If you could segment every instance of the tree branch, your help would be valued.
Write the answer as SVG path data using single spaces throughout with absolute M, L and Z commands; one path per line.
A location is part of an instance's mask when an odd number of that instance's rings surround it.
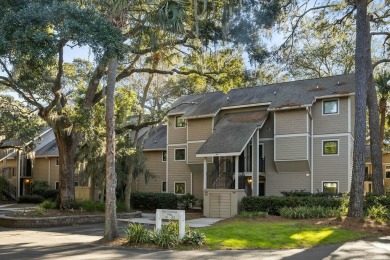
M 382 59 L 374 63 L 373 64 L 373 69 L 379 65 L 383 63 L 387 63 L 390 62 L 390 59 Z

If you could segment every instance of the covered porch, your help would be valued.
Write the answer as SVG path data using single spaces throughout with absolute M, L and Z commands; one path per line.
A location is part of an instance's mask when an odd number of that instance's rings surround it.
M 265 163 L 263 146 L 259 142 L 259 131 L 264 124 L 268 116 L 268 112 L 264 110 L 256 111 L 227 114 L 218 122 L 213 133 L 205 143 L 201 146 L 195 156 L 203 158 L 203 175 L 204 209 L 204 215 L 208 217 L 231 217 L 235 215 L 239 212 L 239 204 L 243 196 L 253 196 L 264 195 L 265 171 Z M 211 157 L 213 160 L 212 166 L 207 159 Z

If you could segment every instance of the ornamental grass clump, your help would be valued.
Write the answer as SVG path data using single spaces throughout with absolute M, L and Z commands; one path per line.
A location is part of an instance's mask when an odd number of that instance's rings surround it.
M 203 245 L 205 240 L 205 235 L 196 230 L 193 230 L 187 227 L 186 228 L 184 237 L 181 239 L 179 239 L 179 225 L 177 221 L 172 221 L 167 224 L 162 226 L 159 231 L 155 230 L 153 231 L 146 229 L 143 225 L 139 224 L 129 224 L 128 228 L 125 229 L 126 237 L 128 244 L 153 244 L 159 247 L 168 249 L 176 247 L 180 245 L 184 245 L 186 246 L 190 245 L 195 246 Z
M 323 207 L 321 206 L 316 206 L 312 207 L 299 207 L 291 208 L 285 207 L 280 209 L 280 213 L 282 217 L 293 219 L 302 219 L 319 218 L 336 217 L 340 216 L 340 211 L 335 209 Z

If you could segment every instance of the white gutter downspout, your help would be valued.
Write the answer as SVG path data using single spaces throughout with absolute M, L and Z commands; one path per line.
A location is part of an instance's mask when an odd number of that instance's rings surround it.
M 313 155 L 314 151 L 313 153 L 314 134 L 313 129 L 314 129 L 313 124 L 314 126 L 313 115 L 311 113 L 311 109 L 308 111 L 310 112 L 309 114 L 311 121 L 311 168 L 310 166 L 311 172 L 311 189 L 311 193 L 315 192 L 314 191 L 314 184 L 313 186 L 314 180 L 314 175 L 313 177 L 314 169 L 313 171 L 314 167 L 313 162 L 314 162 Z

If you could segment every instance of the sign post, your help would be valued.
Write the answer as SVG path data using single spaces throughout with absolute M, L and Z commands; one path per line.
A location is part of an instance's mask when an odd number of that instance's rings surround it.
M 161 209 L 157 209 L 156 212 L 156 230 L 159 232 L 161 229 L 162 223 L 162 219 L 174 220 L 178 220 L 179 222 L 179 238 L 181 239 L 184 237 L 185 233 L 185 211 L 183 210 L 173 210 Z

